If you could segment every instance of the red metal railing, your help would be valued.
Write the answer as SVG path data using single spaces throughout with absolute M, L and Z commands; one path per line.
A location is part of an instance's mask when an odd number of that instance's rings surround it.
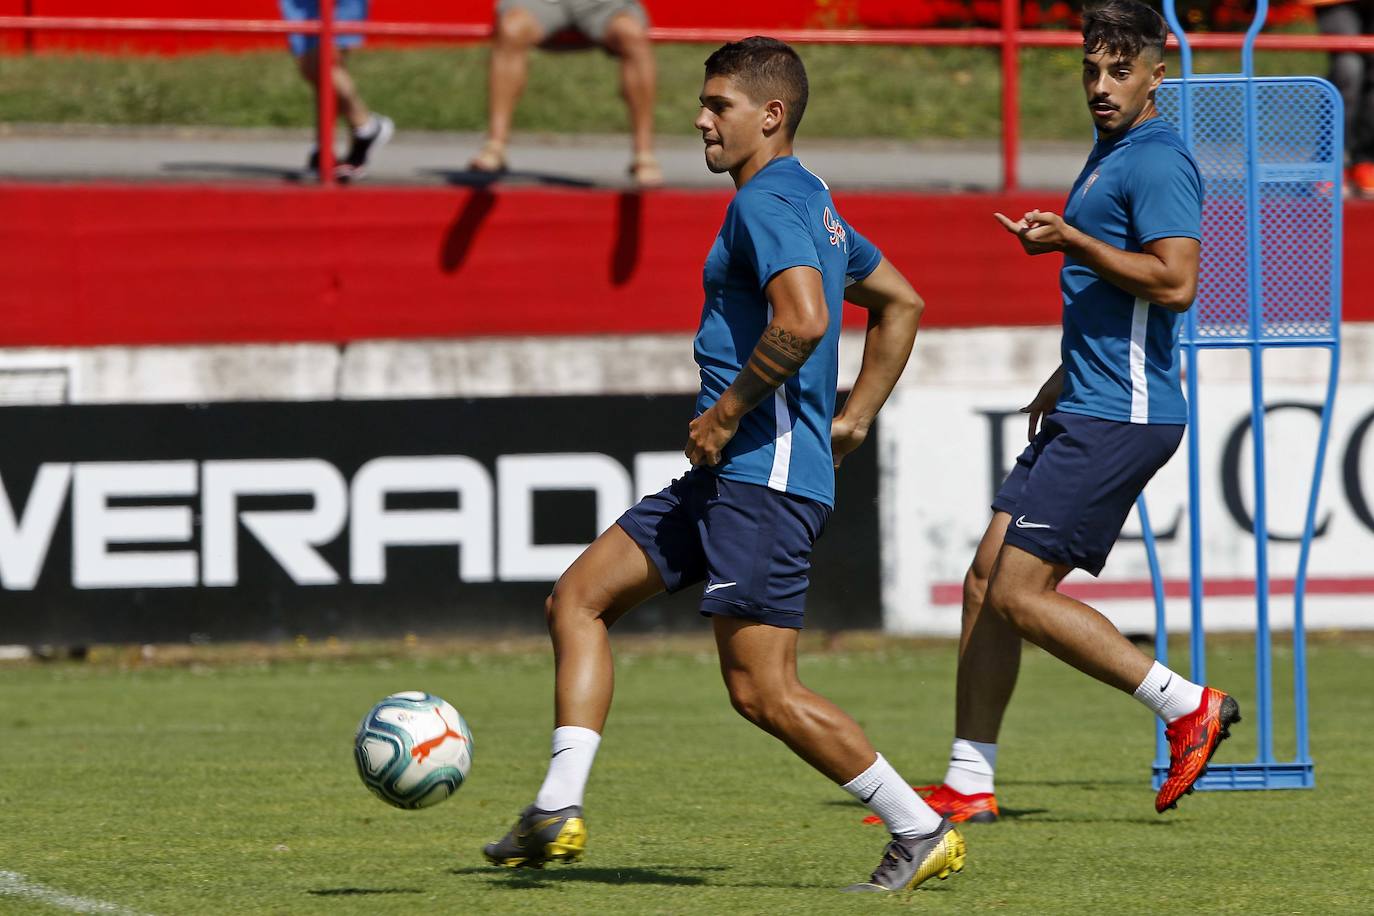
M 322 3 L 320 20 L 297 21 L 220 19 L 27 16 L 0 16 L 0 31 L 147 31 L 298 34 L 323 36 L 319 44 L 318 136 L 321 184 L 333 185 L 335 101 L 331 78 L 334 56 L 333 37 L 343 34 L 419 37 L 460 41 L 480 41 L 490 37 L 490 27 L 484 24 L 334 22 L 332 3 Z M 1019 0 L 1001 0 L 1001 21 L 998 29 L 764 30 L 772 36 L 794 44 L 860 44 L 864 45 L 998 47 L 1002 71 L 1002 128 L 1003 190 L 1015 190 L 1018 184 L 1019 136 L 1019 50 L 1030 47 L 1075 47 L 1082 42 L 1078 32 L 1021 29 Z M 1256 49 L 1283 51 L 1354 51 L 1374 53 L 1374 36 L 1342 36 L 1263 34 L 1256 39 Z M 722 43 L 734 40 L 749 30 L 685 28 L 651 28 L 649 37 L 656 42 Z M 1240 50 L 1244 36 L 1230 33 L 1201 33 L 1188 35 L 1192 48 L 1200 50 Z

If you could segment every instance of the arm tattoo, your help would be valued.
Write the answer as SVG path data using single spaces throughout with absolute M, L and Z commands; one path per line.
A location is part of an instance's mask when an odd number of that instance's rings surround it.
M 819 343 L 821 338 L 803 338 L 772 323 L 765 331 L 746 364 L 730 387 L 730 391 L 746 411 L 756 406 L 798 372 Z

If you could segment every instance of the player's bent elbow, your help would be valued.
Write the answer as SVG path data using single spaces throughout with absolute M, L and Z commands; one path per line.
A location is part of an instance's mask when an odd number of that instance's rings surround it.
M 925 300 L 909 286 L 904 292 L 888 299 L 879 306 L 869 310 L 881 318 L 908 318 L 914 321 L 919 322 L 925 308 Z
M 914 318 L 918 320 L 922 317 L 926 304 L 924 299 L 913 290 L 911 302 L 911 310 Z
M 915 290 L 908 287 L 904 294 L 894 304 L 903 311 L 907 311 L 912 313 L 914 317 L 919 318 L 923 313 L 925 306 L 925 301 Z
M 828 315 L 824 310 L 814 315 L 810 315 L 789 325 L 786 329 L 802 340 L 813 341 L 820 341 L 825 335 L 829 327 Z
M 1160 306 L 1176 312 L 1186 312 L 1192 305 L 1196 297 L 1196 288 L 1195 284 L 1184 286 L 1165 291 L 1165 293 L 1154 300 Z

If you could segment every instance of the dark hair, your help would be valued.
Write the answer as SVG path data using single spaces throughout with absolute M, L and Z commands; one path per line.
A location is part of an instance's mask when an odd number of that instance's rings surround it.
M 809 87 L 804 65 L 795 50 L 783 41 L 763 36 L 754 36 L 724 45 L 711 54 L 705 62 L 705 77 L 724 76 L 733 78 L 748 97 L 758 105 L 775 98 L 783 101 L 786 107 L 786 128 L 790 137 L 795 134 L 804 113 L 808 99 Z
M 1107 52 L 1131 61 L 1146 51 L 1150 52 L 1155 60 L 1162 59 L 1164 49 L 1169 30 L 1164 18 L 1155 10 L 1138 0 L 1109 0 L 1084 11 L 1082 33 L 1085 53 Z

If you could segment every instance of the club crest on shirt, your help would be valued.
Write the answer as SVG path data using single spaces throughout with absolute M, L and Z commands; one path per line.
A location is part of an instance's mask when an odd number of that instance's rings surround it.
M 1080 199 L 1082 199 L 1097 180 L 1099 176 L 1099 171 L 1094 171 L 1085 182 L 1080 193 Z
M 831 245 L 839 246 L 843 244 L 847 251 L 846 231 L 844 225 L 838 219 L 834 217 L 829 207 L 825 207 L 823 214 L 823 226 L 829 233 L 829 241 Z

